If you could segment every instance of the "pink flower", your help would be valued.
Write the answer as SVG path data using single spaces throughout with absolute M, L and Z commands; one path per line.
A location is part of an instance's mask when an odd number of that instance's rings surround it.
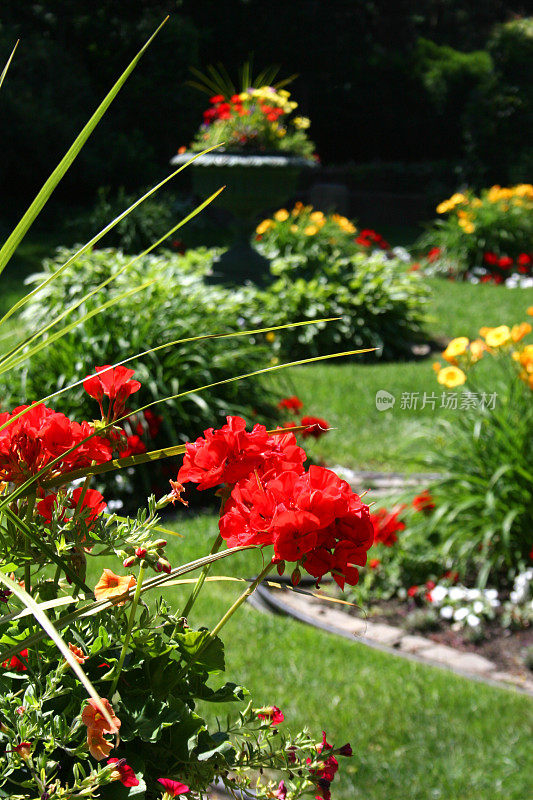
M 186 794 L 189 790 L 189 786 L 174 780 L 170 779 L 163 778 L 159 778 L 158 782 L 162 784 L 164 788 L 166 793 L 171 797 L 177 797 L 181 795 Z
M 268 721 L 274 726 L 279 724 L 284 721 L 284 715 L 278 707 L 274 706 L 267 706 L 269 707 L 264 707 L 258 710 L 257 713 L 258 718 Z
M 134 770 L 126 763 L 125 759 L 109 758 L 107 762 L 110 765 L 116 765 L 111 775 L 113 780 L 120 780 L 125 787 L 139 786 L 139 781 L 136 777 Z

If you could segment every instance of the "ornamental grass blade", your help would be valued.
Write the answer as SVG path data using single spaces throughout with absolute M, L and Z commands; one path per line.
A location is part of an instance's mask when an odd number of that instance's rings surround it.
M 77 676 L 89 695 L 93 698 L 110 726 L 113 732 L 118 732 L 98 693 L 78 662 L 69 649 L 51 621 L 46 615 L 42 609 L 28 593 L 13 580 L 0 571 L 0 581 L 14 594 L 19 598 L 30 611 L 43 630 L 54 643 Z
M 3 83 L 8 70 L 20 40 L 17 40 L 13 49 L 0 75 L 0 88 Z
M 177 169 L 149 190 L 109 223 L 79 249 L 60 267 L 42 283 L 15 303 L 0 320 L 0 325 L 8 319 L 34 296 L 59 276 L 82 255 L 99 241 L 136 208 L 199 157 L 208 153 L 222 145 L 216 144 L 194 155 Z M 204 208 L 223 190 L 221 189 L 201 204 L 182 220 L 172 231 L 176 230 L 191 219 Z M 170 230 L 163 239 L 171 235 Z M 157 244 L 152 245 L 153 248 L 163 240 L 159 240 Z
M 52 321 L 8 352 L 0 361 L 0 375 L 30 357 L 30 353 L 24 353 L 21 358 L 13 361 L 15 354 L 33 342 L 74 310 L 84 303 L 92 296 L 104 288 L 123 273 L 140 259 L 144 257 L 199 213 L 219 195 L 225 187 L 223 187 L 214 193 L 192 211 L 182 220 L 174 226 L 159 239 L 130 261 L 114 274 L 110 276 L 79 300 L 67 308 Z M 31 356 L 46 347 L 51 343 L 72 330 L 74 326 L 70 325 L 55 334 L 55 339 L 46 339 L 37 349 L 32 351 Z M 119 301 L 119 296 L 108 301 L 108 307 Z M 83 318 L 75 322 L 74 327 L 82 323 L 87 318 Z M 45 281 L 36 291 L 43 287 L 47 283 Z M 51 278 L 58 275 L 59 269 Z
M 0 250 L 0 273 L 2 272 L 28 230 L 46 203 L 56 187 L 68 170 L 116 96 L 159 31 L 167 21 L 167 17 L 156 30 L 133 59 L 93 114 L 58 165 L 53 171 L 40 190 L 26 212 Z

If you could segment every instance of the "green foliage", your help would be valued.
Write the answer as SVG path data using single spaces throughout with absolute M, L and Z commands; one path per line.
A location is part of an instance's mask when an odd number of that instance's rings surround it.
M 281 354 L 317 356 L 332 352 L 364 347 L 376 347 L 379 354 L 387 358 L 409 355 L 411 344 L 422 337 L 428 291 L 418 274 L 406 271 L 404 262 L 378 254 L 367 256 L 363 254 L 341 255 L 331 259 L 317 255 L 317 267 L 312 278 L 300 277 L 308 272 L 308 260 L 304 254 L 294 254 L 273 260 L 271 271 L 281 276 L 263 292 L 258 295 L 259 304 L 252 319 L 265 318 L 278 325 L 302 320 L 327 317 L 340 317 L 337 321 L 307 325 L 301 328 L 280 332 L 276 346 Z
M 494 408 L 464 410 L 451 421 L 438 421 L 432 434 L 431 447 L 423 462 L 443 476 L 432 489 L 437 507 L 427 523 L 428 536 L 438 535 L 439 548 L 445 557 L 451 557 L 455 568 L 463 575 L 476 579 L 480 585 L 485 585 L 489 578 L 498 585 L 510 580 L 528 561 L 531 548 L 531 517 L 533 513 L 533 495 L 531 489 L 533 477 L 533 409 L 530 389 L 514 375 L 505 375 L 489 389 L 497 393 L 497 401 Z
M 464 53 L 447 46 L 440 46 L 428 39 L 420 38 L 417 43 L 415 57 L 421 78 L 438 114 L 443 115 L 449 112 L 453 108 L 456 115 L 468 96 L 475 88 L 489 77 L 492 69 L 492 63 L 490 55 L 484 51 L 477 51 L 469 53 Z

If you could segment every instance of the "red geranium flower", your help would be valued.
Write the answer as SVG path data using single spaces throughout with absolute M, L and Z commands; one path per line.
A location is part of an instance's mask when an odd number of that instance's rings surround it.
M 440 257 L 441 253 L 441 248 L 437 247 L 434 247 L 429 250 L 427 254 L 427 258 L 430 263 L 432 263 L 438 259 Z
M 497 263 L 500 268 L 504 269 L 508 269 L 512 267 L 513 263 L 513 259 L 507 256 L 504 256 L 499 258 Z
M 257 714 L 258 718 L 262 719 L 269 722 L 274 726 L 279 724 L 284 721 L 284 715 L 278 707 L 274 706 L 268 706 L 257 710 Z
M 398 519 L 399 514 L 405 508 L 402 506 L 395 511 L 389 512 L 383 508 L 378 510 L 370 516 L 374 529 L 374 539 L 375 543 L 382 542 L 386 547 L 391 547 L 397 540 L 397 532 L 405 530 L 405 523 Z
M 421 512 L 428 513 L 435 509 L 435 504 L 431 495 L 428 490 L 425 490 L 422 492 L 413 499 L 412 504 L 416 511 Z
M 119 454 L 120 458 L 123 458 L 129 456 L 146 452 L 146 446 L 138 434 L 134 434 L 127 437 L 127 445 L 125 449 L 120 451 Z
M 521 266 L 527 266 L 531 264 L 533 260 L 531 256 L 526 253 L 520 253 L 517 259 L 517 263 Z
M 499 258 L 497 254 L 491 251 L 486 251 L 483 255 L 483 259 L 486 264 L 493 266 L 498 264 Z
M 12 658 L 7 660 L 3 662 L 2 666 L 7 669 L 10 669 L 19 672 L 27 671 L 27 667 L 25 663 L 17 656 L 13 656 Z M 23 658 L 27 661 L 28 655 L 28 649 L 26 648 L 21 650 L 19 654 Z
M 291 396 L 283 399 L 278 403 L 278 409 L 282 410 L 295 411 L 299 411 L 303 406 L 303 402 L 296 396 Z
M 157 781 L 162 784 L 164 788 L 166 793 L 172 797 L 176 797 L 185 794 L 189 791 L 189 786 L 174 780 L 170 779 L 161 778 Z
M 202 437 L 198 438 L 195 443 L 187 443 L 183 464 L 176 479 L 183 484 L 190 482 L 197 483 L 200 491 L 222 484 L 234 485 L 237 481 L 248 476 L 252 471 L 268 465 L 268 469 L 289 469 L 303 471 L 302 465 L 306 457 L 305 452 L 297 446 L 294 434 L 287 434 L 270 436 L 263 425 L 255 425 L 250 433 L 245 430 L 246 424 L 242 418 L 228 416 L 226 425 L 219 430 L 207 429 Z
M 126 763 L 125 759 L 109 758 L 107 762 L 110 765 L 115 765 L 112 774 L 112 778 L 115 780 L 120 780 L 125 787 L 133 787 L 139 785 L 139 781 L 136 777 L 134 770 Z
M 323 419 L 311 416 L 304 416 L 299 424 L 309 426 L 302 433 L 302 437 L 306 438 L 310 436 L 317 439 L 329 430 L 329 424 Z
M 408 596 L 410 597 L 414 597 L 417 595 L 419 586 L 415 585 L 412 585 L 407 591 Z
M 224 95 L 216 95 L 211 97 L 209 102 L 212 104 L 216 104 L 224 102 L 225 98 Z
M 91 510 L 85 520 L 87 527 L 91 528 L 97 518 L 107 507 L 102 494 L 96 490 L 88 489 L 85 493 L 80 510 Z M 36 510 L 45 520 L 50 525 L 52 521 L 53 508 L 58 506 L 58 494 L 51 493 L 37 503 Z M 77 508 L 82 491 L 82 487 L 77 487 L 73 492 L 67 503 L 68 507 L 73 509 Z M 60 520 L 71 519 L 71 517 L 66 517 L 66 512 L 64 509 Z
M 96 375 L 89 376 L 84 380 L 83 385 L 88 394 L 98 401 L 102 414 L 109 421 L 115 420 L 123 414 L 128 397 L 139 390 L 141 386 L 139 381 L 131 380 L 135 371 L 122 366 L 113 368 L 109 365 L 95 367 Z M 102 403 L 104 395 L 109 398 L 109 406 L 107 415 L 104 414 Z

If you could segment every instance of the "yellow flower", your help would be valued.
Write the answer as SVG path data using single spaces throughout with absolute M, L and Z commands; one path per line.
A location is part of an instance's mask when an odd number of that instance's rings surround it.
M 289 215 L 289 213 L 285 208 L 277 210 L 274 215 L 274 219 L 279 222 L 282 222 L 288 219 Z
M 457 337 L 449 343 L 442 355 L 443 358 L 450 363 L 456 365 L 457 363 L 456 357 L 466 354 L 469 343 L 469 339 L 466 337 Z
M 299 130 L 304 130 L 310 128 L 310 120 L 306 117 L 295 117 L 292 121 L 294 126 Z
M 443 214 L 450 210 L 452 207 L 449 203 L 449 201 L 442 201 L 436 208 L 437 213 L 442 214 Z
M 297 201 L 294 206 L 294 207 L 292 211 L 292 215 L 297 216 L 302 212 L 303 207 L 304 207 L 302 202 L 301 201 Z
M 297 233 L 298 231 L 299 230 L 297 225 L 296 224 L 292 224 L 290 227 L 290 231 L 293 233 Z
M 308 236 L 311 236 L 316 234 L 318 231 L 318 227 L 315 225 L 309 225 L 304 229 L 304 233 Z
M 485 326 L 479 329 L 479 334 L 481 337 L 486 338 L 486 336 L 490 331 L 495 330 L 491 327 L 487 327 Z
M 458 219 L 458 223 L 462 228 L 465 233 L 469 234 L 475 232 L 475 227 L 471 221 L 471 220 L 464 216 Z
M 440 370 L 437 376 L 438 383 L 449 388 L 453 388 L 461 385 L 466 382 L 466 375 L 462 370 L 455 366 L 449 366 Z
M 275 341 L 276 337 L 275 333 L 271 331 L 267 333 L 265 338 L 269 343 L 273 343 Z
M 273 224 L 272 220 L 268 219 L 264 219 L 256 228 L 256 234 L 261 235 L 267 231 Z
M 532 331 L 532 326 L 526 322 L 521 323 L 513 326 L 511 330 L 511 337 L 514 343 L 519 341 Z
M 490 347 L 499 347 L 510 341 L 511 337 L 511 331 L 507 325 L 501 325 L 489 331 L 485 336 L 485 342 Z
M 439 363 L 441 362 L 434 362 L 432 365 L 432 369 L 437 373 L 439 373 L 442 368 L 442 365 Z

